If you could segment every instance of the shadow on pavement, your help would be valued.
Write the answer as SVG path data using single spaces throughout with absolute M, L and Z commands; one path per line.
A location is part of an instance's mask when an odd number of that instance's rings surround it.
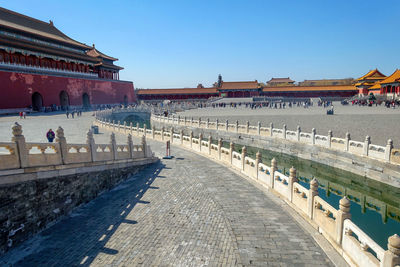
M 137 203 L 148 204 L 151 202 L 140 200 L 148 189 L 157 190 L 158 187 L 150 186 L 164 167 L 161 162 L 150 165 L 124 182 L 85 205 L 78 208 L 66 218 L 40 233 L 38 237 L 32 239 L 36 243 L 28 242 L 15 248 L 17 253 L 26 254 L 25 250 L 29 251 L 29 245 L 38 247 L 24 257 L 20 257 L 20 261 L 16 262 L 13 266 L 89 266 L 99 253 L 115 255 L 119 253 L 117 250 L 105 247 L 107 243 L 121 224 L 135 225 L 141 223 L 126 218 Z M 7 263 L 0 259 L 0 264 L 4 264 L 8 265 L 13 263 Z

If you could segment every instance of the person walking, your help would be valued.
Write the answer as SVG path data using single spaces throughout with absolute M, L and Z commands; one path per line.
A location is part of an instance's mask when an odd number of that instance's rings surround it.
M 26 111 L 23 111 L 23 118 L 26 119 Z
M 51 130 L 50 128 L 46 134 L 46 136 L 49 142 L 53 142 L 54 138 L 55 138 L 55 134 L 53 130 L 52 132 L 52 128 Z

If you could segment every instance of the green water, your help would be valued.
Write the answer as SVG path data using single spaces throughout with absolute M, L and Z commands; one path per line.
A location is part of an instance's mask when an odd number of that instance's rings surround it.
M 151 125 L 150 121 L 142 118 L 142 117 L 133 114 L 128 116 L 121 122 L 122 125 L 125 121 L 127 125 L 131 125 L 129 124 L 132 123 L 133 127 L 136 127 L 137 123 L 139 123 L 139 127 L 142 128 L 143 128 L 145 124 L 147 129 L 151 129 Z M 114 115 L 112 115 L 111 118 L 111 120 L 113 120 L 117 121 Z

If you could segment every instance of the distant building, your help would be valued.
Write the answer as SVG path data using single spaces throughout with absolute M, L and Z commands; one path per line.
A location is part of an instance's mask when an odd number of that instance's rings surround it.
M 342 85 L 351 85 L 354 83 L 354 79 L 352 78 L 346 78 L 344 79 L 329 79 L 311 80 L 304 80 L 303 82 L 299 82 L 298 86 L 323 86 Z
M 267 86 L 294 86 L 295 81 L 291 80 L 288 76 L 287 78 L 271 78 L 271 80 L 267 81 Z
M 371 92 L 375 93 L 379 93 L 380 89 L 381 86 L 380 86 L 379 82 L 383 81 L 386 77 L 385 75 L 381 73 L 378 69 L 373 69 L 375 70 L 370 70 L 368 73 L 361 77 L 357 79 L 356 78 L 356 82 L 355 86 L 359 89 L 359 95 L 367 95 Z
M 103 104 L 136 102 L 133 87 L 133 82 L 119 81 L 119 71 L 124 69 L 114 64 L 117 59 L 102 53 L 93 46 L 89 46 L 74 40 L 63 33 L 55 27 L 52 21 L 48 23 L 0 7 L 0 79 L 2 96 L 0 100 L 0 109 L 25 108 L 29 106 L 36 110 L 40 110 L 45 106 L 50 106 L 54 105 L 64 107 L 71 105 L 76 106 L 89 106 L 93 104 Z
M 380 94 L 384 94 L 390 96 L 395 97 L 400 95 L 400 70 L 396 69 L 394 73 L 378 83 L 380 87 L 379 92 Z

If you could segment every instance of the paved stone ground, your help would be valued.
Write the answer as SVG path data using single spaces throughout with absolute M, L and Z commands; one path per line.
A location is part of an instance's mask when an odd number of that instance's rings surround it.
M 275 202 L 276 197 L 268 192 L 264 193 L 239 175 L 201 156 L 173 146 L 173 152 L 176 157 L 172 160 L 164 160 L 158 165 L 149 167 L 144 173 L 133 177 L 113 190 L 104 194 L 88 204 L 79 208 L 70 216 L 54 225 L 10 252 L 0 259 L 0 265 L 31 266 L 73 266 L 77 265 L 110 266 L 199 266 L 206 265 L 243 266 L 332 266 L 326 255 L 296 221 Z M 154 151 L 159 155 L 163 153 L 164 147 L 158 143 L 150 142 Z M 82 118 L 80 127 L 75 130 L 85 129 L 90 120 L 89 116 L 86 121 Z M 117 135 L 117 139 L 125 141 L 125 136 Z
M 259 120 L 263 126 L 269 126 L 270 122 L 274 123 L 274 127 L 281 128 L 283 124 L 287 124 L 288 130 L 296 130 L 299 124 L 303 132 L 311 132 L 312 127 L 316 129 L 318 134 L 327 135 L 328 131 L 332 130 L 333 136 L 344 138 L 346 133 L 349 132 L 353 140 L 360 141 L 365 141 L 365 136 L 369 135 L 373 144 L 381 145 L 385 146 L 389 138 L 393 139 L 395 147 L 400 147 L 400 136 L 397 134 L 400 130 L 400 108 L 393 109 L 389 109 L 383 106 L 374 107 L 347 106 L 343 106 L 339 103 L 335 103 L 335 115 L 331 116 L 326 115 L 326 108 L 313 106 L 307 109 L 300 107 L 281 109 L 275 109 L 265 108 L 253 110 L 249 108 L 214 108 L 196 109 L 187 111 L 180 113 L 181 116 L 194 117 L 201 117 L 205 120 L 208 116 L 213 122 L 216 117 L 220 118 L 220 122 L 224 122 L 227 118 L 232 124 L 237 120 L 243 125 L 248 119 L 251 124 L 255 126 Z

